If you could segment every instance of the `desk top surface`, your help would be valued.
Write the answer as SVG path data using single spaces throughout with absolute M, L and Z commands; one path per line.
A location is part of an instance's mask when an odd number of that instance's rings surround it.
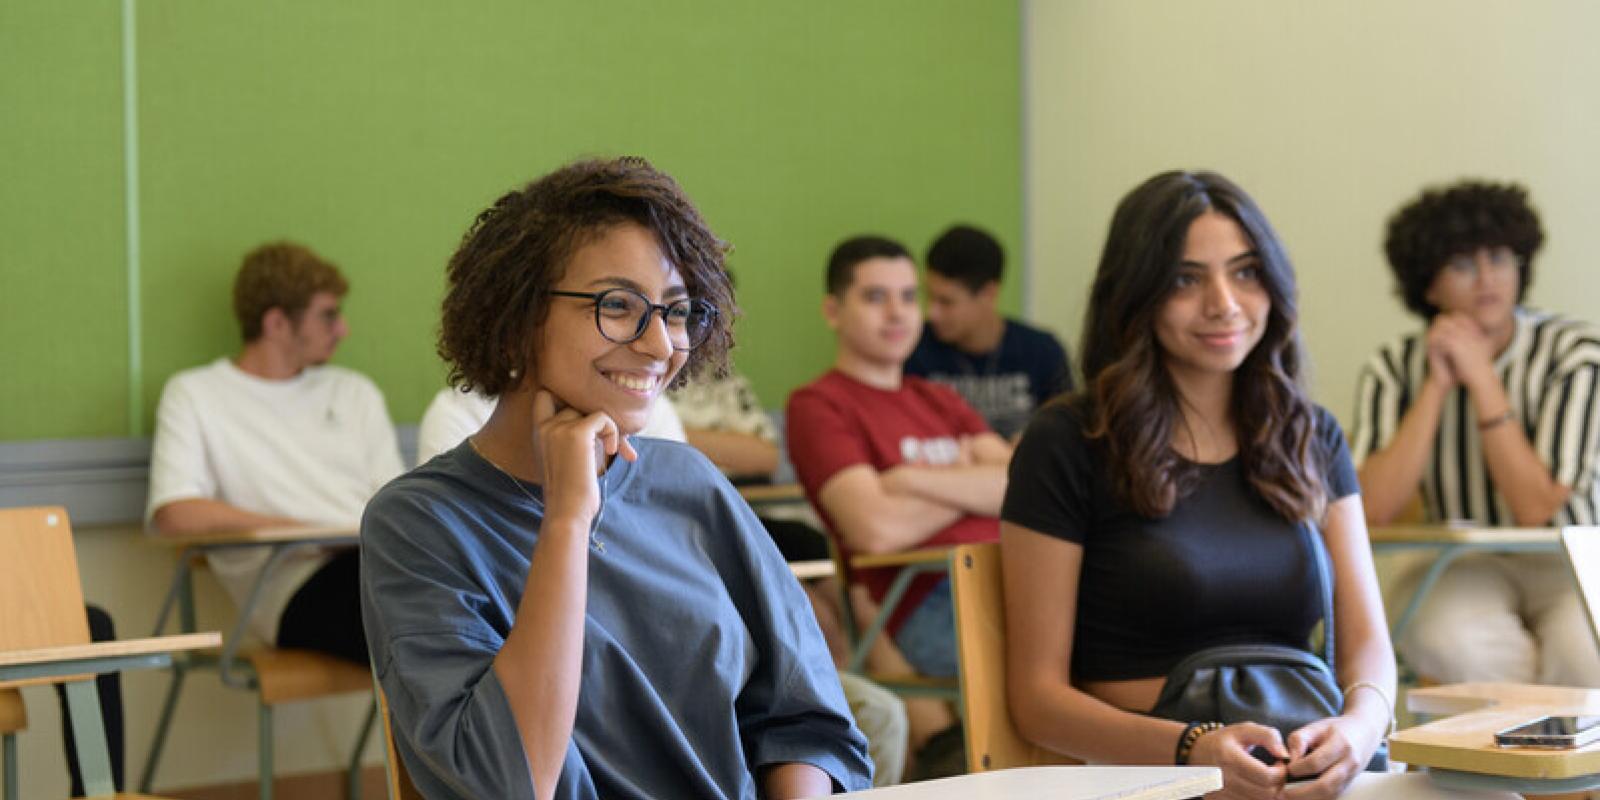
M 1411 525 L 1376 526 L 1370 529 L 1369 536 L 1373 544 L 1428 543 L 1447 544 L 1558 544 L 1560 540 L 1560 529 L 1551 527 L 1485 527 L 1470 525 Z
M 1494 744 L 1493 732 L 1549 714 L 1600 714 L 1600 690 L 1514 684 L 1470 683 L 1413 690 L 1408 694 L 1407 707 L 1415 712 L 1453 715 L 1396 733 L 1391 739 L 1391 755 L 1399 761 L 1436 768 L 1519 778 L 1561 779 L 1600 773 L 1600 744 L 1574 749 L 1503 748 Z
M 877 800 L 1001 800 L 1011 798 L 1066 800 L 1181 800 L 1221 788 L 1221 772 L 1213 767 L 1090 766 L 1040 766 L 986 772 L 852 793 L 843 796 Z
M 0 652 L 0 666 L 10 666 L 91 659 L 147 655 L 220 647 L 222 643 L 221 635 L 215 631 L 127 640 L 118 640 L 85 644 Z
M 359 540 L 359 530 L 355 527 L 298 525 L 294 526 L 279 526 L 251 529 L 210 531 L 194 533 L 154 533 L 149 538 L 154 542 L 175 547 L 239 544 L 267 544 L 324 541 L 332 543 L 348 542 L 353 543 Z
M 822 560 L 788 562 L 790 569 L 797 579 L 804 581 L 834 576 L 836 571 L 835 563 L 830 559 L 821 559 Z
M 777 503 L 800 502 L 805 501 L 805 495 L 802 487 L 796 483 L 786 484 L 754 484 L 737 487 L 740 494 L 748 503 Z

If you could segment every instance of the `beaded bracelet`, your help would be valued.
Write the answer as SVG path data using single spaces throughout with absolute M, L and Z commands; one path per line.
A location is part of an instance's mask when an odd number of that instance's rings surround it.
M 1194 746 L 1204 735 L 1221 729 L 1225 727 L 1224 723 L 1212 721 L 1213 722 L 1191 722 L 1187 724 L 1178 740 L 1175 753 L 1174 763 L 1178 765 L 1187 765 Z

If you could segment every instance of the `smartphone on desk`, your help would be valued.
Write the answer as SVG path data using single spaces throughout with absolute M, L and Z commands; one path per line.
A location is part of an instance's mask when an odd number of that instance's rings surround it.
M 1502 747 L 1533 747 L 1567 749 L 1578 748 L 1600 740 L 1600 715 L 1579 716 L 1544 716 L 1519 725 L 1495 732 L 1495 743 Z

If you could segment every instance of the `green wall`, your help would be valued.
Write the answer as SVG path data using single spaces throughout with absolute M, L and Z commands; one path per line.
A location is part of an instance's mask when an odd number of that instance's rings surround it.
M 128 255 L 124 219 L 121 8 L 110 2 L 7 1 L 0 10 L 0 163 L 6 170 L 0 206 L 0 331 L 9 391 L 0 393 L 0 439 L 144 435 L 165 377 L 238 348 L 227 293 L 241 254 L 261 241 L 288 237 L 309 244 L 341 265 L 353 283 L 345 308 L 353 332 L 335 360 L 370 374 L 384 390 L 397 423 L 414 422 L 443 378 L 432 344 L 444 263 L 473 215 L 502 192 L 578 155 L 642 154 L 679 178 L 719 233 L 732 242 L 743 310 L 736 361 L 771 406 L 828 364 L 832 340 L 818 317 L 822 263 L 833 242 L 867 229 L 902 238 L 918 253 L 943 225 L 958 218 L 994 228 L 1013 254 L 1021 253 L 1019 14 L 1017 4 L 951 0 L 856 3 L 640 2 L 574 3 L 275 2 L 147 0 L 137 5 L 139 288 L 138 360 L 129 357 Z M 1005 305 L 1016 309 L 1019 281 L 1012 280 Z
M 124 222 L 119 19 L 115 5 L 6 0 L 0 3 L 0 387 L 0 439 L 119 434 L 126 432 L 129 388 Z

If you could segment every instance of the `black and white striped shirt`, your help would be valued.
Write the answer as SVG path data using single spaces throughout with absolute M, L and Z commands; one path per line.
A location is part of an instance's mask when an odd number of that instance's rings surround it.
M 1508 396 L 1514 421 L 1520 423 L 1539 457 L 1559 483 L 1572 488 L 1569 499 L 1550 521 L 1550 525 L 1593 524 L 1600 516 L 1600 487 L 1594 476 L 1600 428 L 1600 332 L 1589 324 L 1519 307 L 1511 344 L 1496 358 L 1495 369 Z M 1515 520 L 1506 501 L 1495 489 L 1486 464 L 1477 423 L 1480 411 L 1472 408 L 1465 388 L 1458 388 L 1446 399 L 1421 488 L 1428 520 L 1469 520 L 1488 525 L 1512 525 Z M 1356 421 L 1352 446 L 1352 457 L 1359 466 L 1368 454 L 1389 444 L 1414 396 L 1422 389 L 1428 370 L 1424 333 L 1417 333 L 1385 346 L 1363 367 L 1358 384 Z

